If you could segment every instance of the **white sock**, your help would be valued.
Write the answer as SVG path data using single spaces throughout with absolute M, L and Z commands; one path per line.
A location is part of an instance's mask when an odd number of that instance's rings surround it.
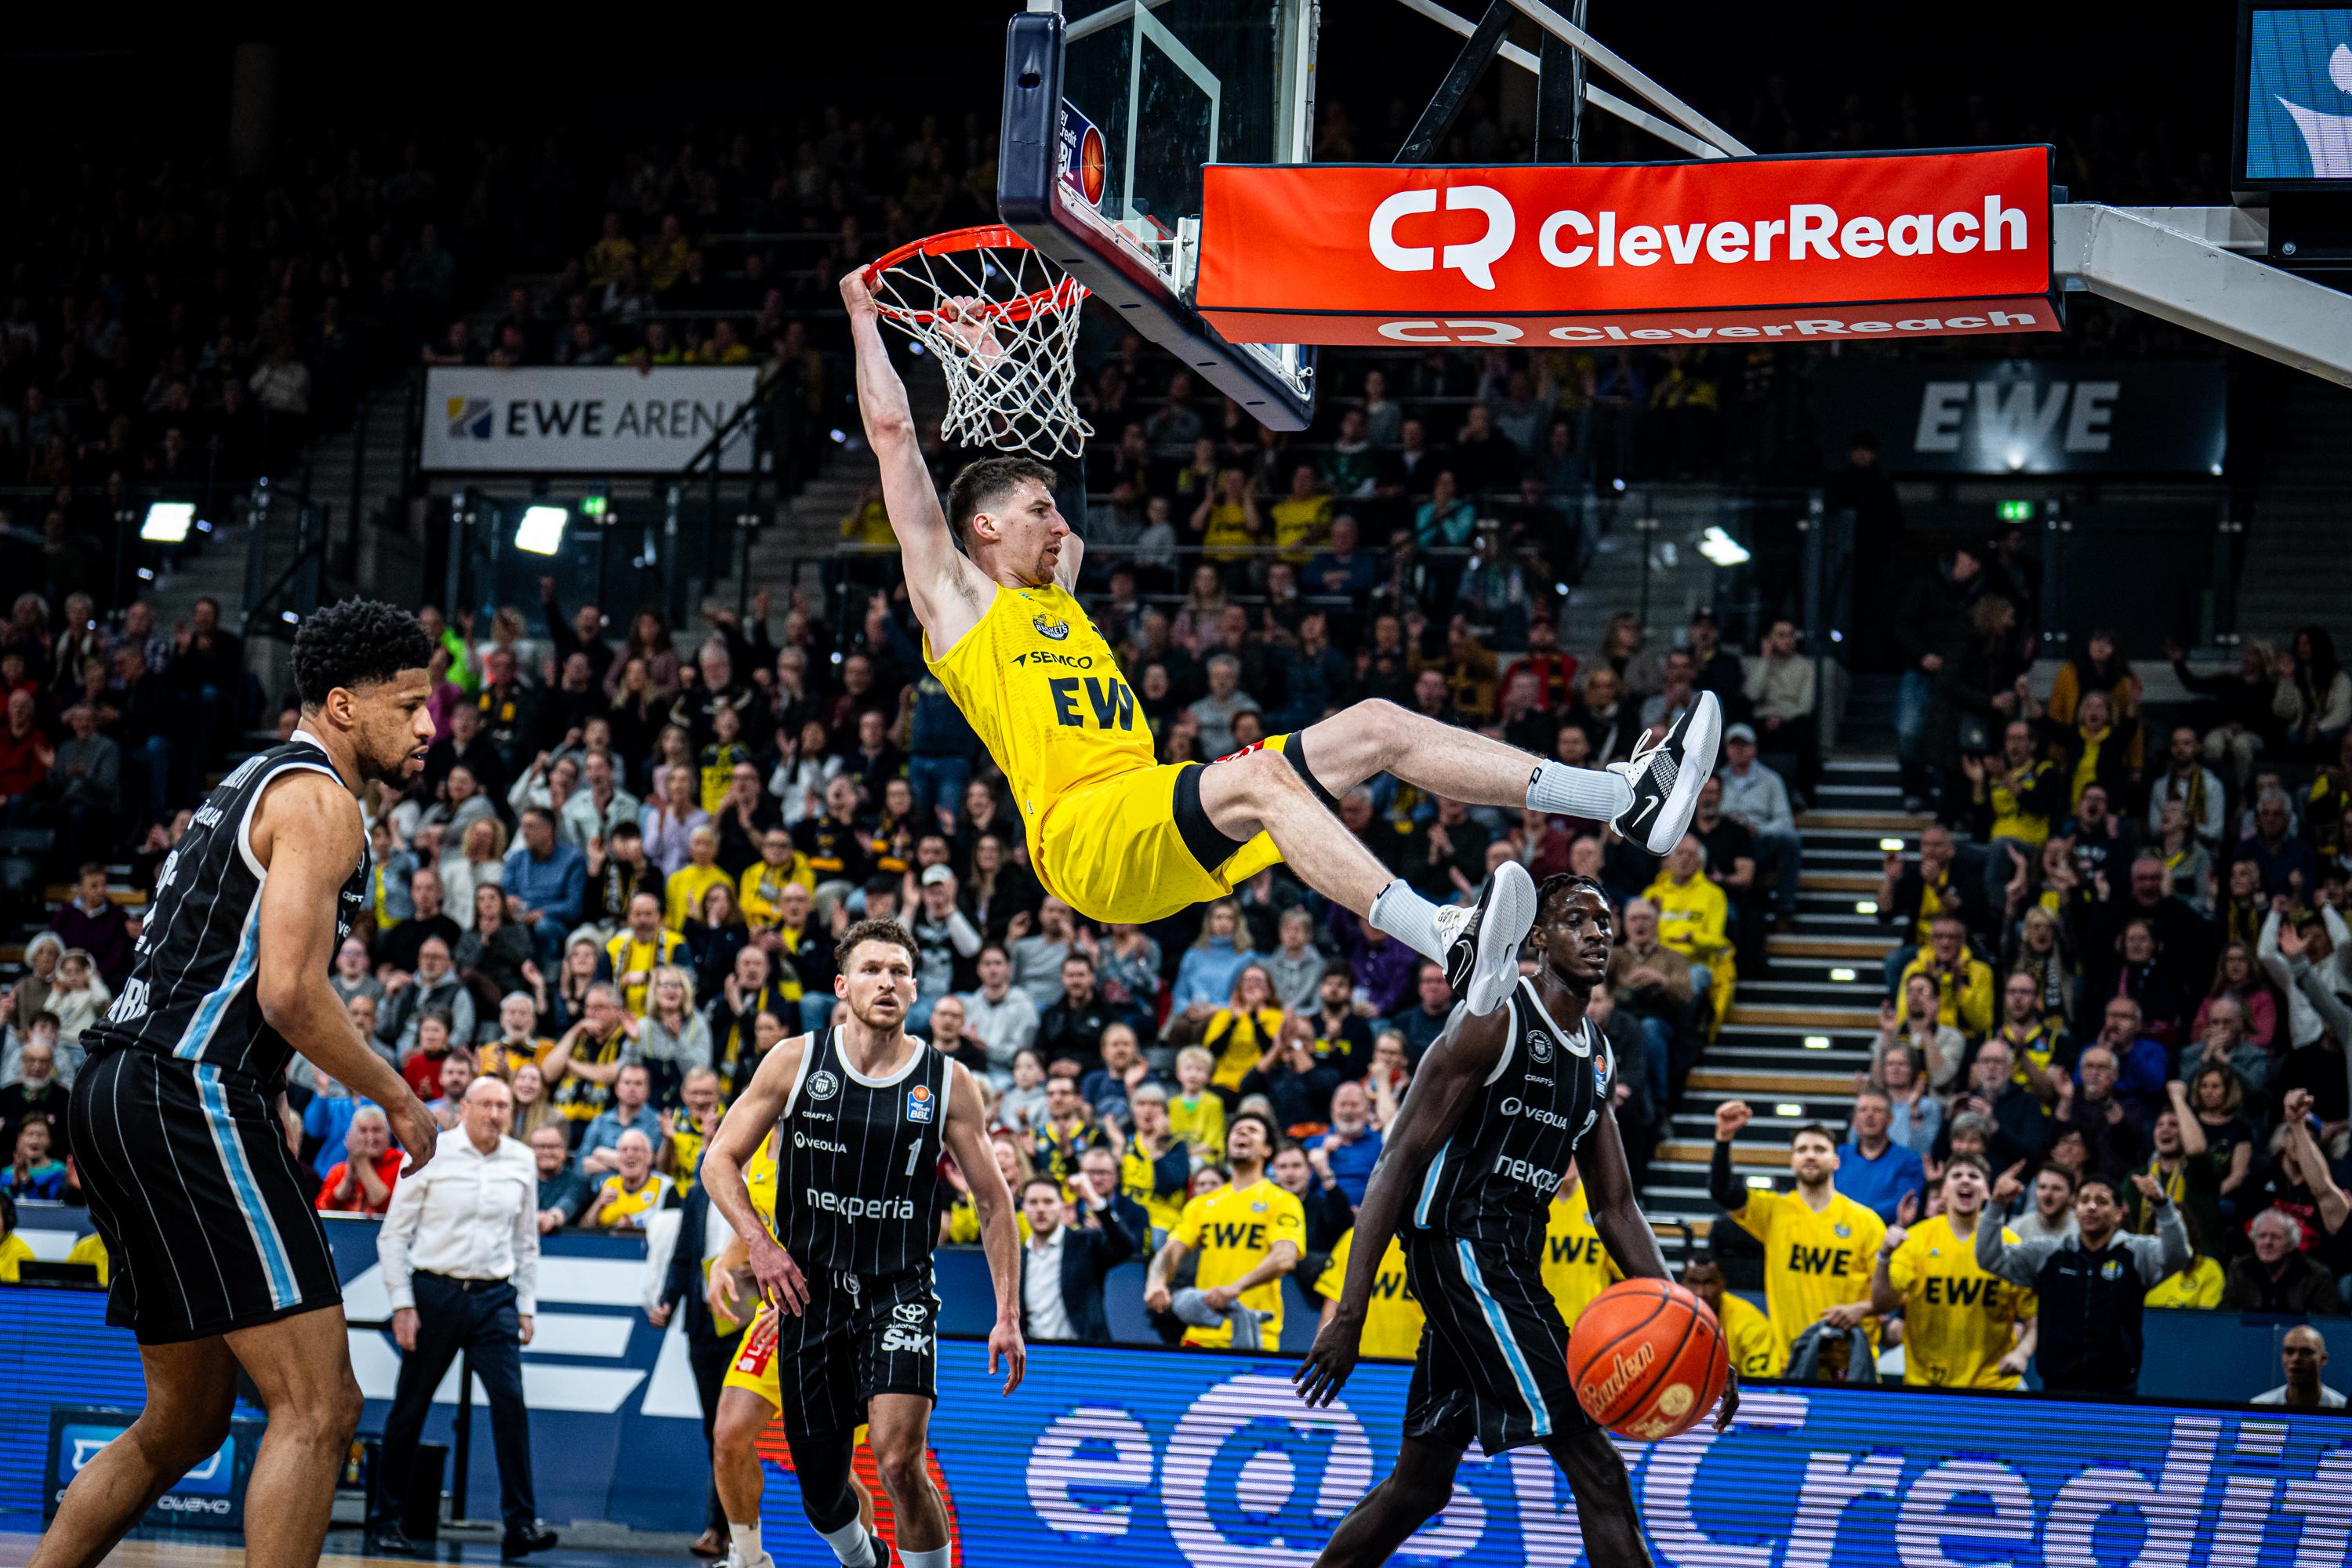
M 870 1568 L 875 1561 L 871 1539 L 860 1520 L 854 1515 L 846 1525 L 829 1532 L 820 1532 L 840 1563 L 846 1568 Z
M 1370 924 L 1433 962 L 1444 963 L 1446 944 L 1438 932 L 1434 916 L 1439 907 L 1417 892 L 1400 878 L 1388 884 L 1376 897 L 1369 915 Z
M 730 1521 L 728 1525 L 733 1560 L 744 1568 L 758 1568 L 765 1554 L 761 1542 L 761 1525 L 757 1521 L 748 1524 L 739 1524 Z
M 1611 822 L 1633 805 L 1633 784 L 1620 773 L 1601 769 L 1573 767 L 1556 761 L 1540 761 L 1528 788 L 1526 799 L 1530 809 L 1601 822 Z
M 950 1547 L 944 1545 L 936 1549 L 919 1551 L 901 1548 L 898 1553 L 899 1561 L 908 1568 L 950 1568 Z

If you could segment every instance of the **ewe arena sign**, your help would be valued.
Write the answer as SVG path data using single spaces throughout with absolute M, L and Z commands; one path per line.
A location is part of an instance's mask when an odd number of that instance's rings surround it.
M 420 467 L 428 471 L 499 472 L 546 471 L 612 474 L 677 471 L 684 467 L 757 392 L 756 367 L 661 367 L 645 371 L 615 366 L 597 368 L 516 368 L 435 367 L 427 375 Z M 729 470 L 749 470 L 752 443 L 739 440 L 725 455 Z
M 2059 330 L 2051 268 L 2051 150 L 2037 146 L 1941 153 L 1761 158 L 1639 165 L 1526 165 L 1484 168 L 1376 165 L 1212 166 L 1206 170 L 1196 306 L 1232 341 L 1248 342 L 1597 345 L 1950 335 Z

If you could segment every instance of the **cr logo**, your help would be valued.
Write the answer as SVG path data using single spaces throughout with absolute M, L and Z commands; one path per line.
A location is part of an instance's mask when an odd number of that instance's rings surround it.
M 1444 189 L 1446 210 L 1474 210 L 1486 215 L 1486 231 L 1475 241 L 1444 246 L 1443 265 L 1457 269 L 1479 289 L 1492 290 L 1496 287 L 1491 269 L 1493 263 L 1507 253 L 1516 235 L 1516 216 L 1508 199 L 1499 191 L 1486 185 L 1458 185 Z M 1398 223 L 1405 217 L 1437 211 L 1439 192 L 1427 188 L 1399 192 L 1383 200 L 1372 214 L 1368 238 L 1375 259 L 1387 268 L 1400 272 L 1431 270 L 1438 264 L 1436 247 L 1399 245 L 1394 235 Z

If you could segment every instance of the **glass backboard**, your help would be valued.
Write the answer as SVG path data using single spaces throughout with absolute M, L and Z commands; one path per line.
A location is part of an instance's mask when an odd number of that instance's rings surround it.
M 1060 16 L 1042 5 L 1013 19 L 1008 37 L 1004 139 L 1000 162 L 1000 202 L 1005 218 L 1150 337 L 1168 346 L 1266 423 L 1285 429 L 1301 426 L 1312 406 L 1313 351 L 1286 345 L 1231 345 L 1191 310 L 1205 164 L 1212 163 L 1305 163 L 1310 147 L 1316 0 L 1066 0 Z

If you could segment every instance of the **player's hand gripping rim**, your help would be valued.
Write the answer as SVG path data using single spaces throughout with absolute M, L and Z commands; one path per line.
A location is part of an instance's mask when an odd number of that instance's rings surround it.
M 802 1269 L 784 1248 L 772 1239 L 763 1239 L 750 1248 L 750 1264 L 761 1297 L 781 1310 L 800 1317 L 810 1299 L 810 1290 Z
M 1355 1369 L 1360 1352 L 1361 1325 L 1340 1314 L 1320 1327 L 1307 1357 L 1294 1375 L 1294 1386 L 1300 1398 L 1308 1407 L 1326 1407 L 1337 1398 Z

